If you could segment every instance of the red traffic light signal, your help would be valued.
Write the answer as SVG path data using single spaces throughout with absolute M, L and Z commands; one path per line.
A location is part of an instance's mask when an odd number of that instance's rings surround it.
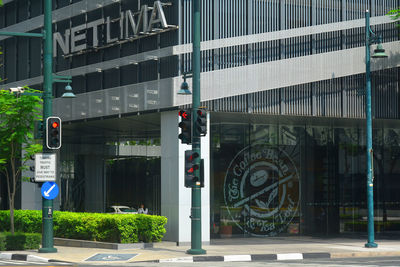
M 190 118 L 190 112 L 189 114 L 188 110 L 180 110 L 179 113 L 179 117 L 180 115 L 183 119 L 187 119 Z
M 178 125 L 180 129 L 181 127 L 181 132 L 178 136 L 178 137 L 181 141 L 181 143 L 186 144 L 191 144 L 192 137 L 191 120 L 191 110 L 180 110 L 179 113 L 178 113 L 181 118 L 181 120 L 179 124 Z
M 204 183 L 201 177 L 202 174 L 200 168 L 201 162 L 199 156 L 200 156 L 198 152 L 195 152 L 191 150 L 187 150 L 186 152 L 185 150 L 185 166 L 184 183 L 185 187 L 190 187 L 188 188 L 194 187 L 196 186 L 198 182 L 200 182 L 200 186 L 204 187 Z
M 51 126 L 52 126 L 53 129 L 57 128 L 57 126 L 58 128 L 60 124 L 56 121 L 54 121 Z
M 61 146 L 61 119 L 58 117 L 48 117 L 46 121 L 46 145 L 48 149 L 59 149 Z
M 198 110 L 197 111 L 197 116 L 196 120 L 195 125 L 196 130 L 200 136 L 205 136 L 207 133 L 207 113 L 205 109 L 200 109 Z

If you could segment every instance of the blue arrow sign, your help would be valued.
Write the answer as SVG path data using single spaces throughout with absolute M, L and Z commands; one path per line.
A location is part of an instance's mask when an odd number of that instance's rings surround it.
M 51 200 L 57 197 L 58 193 L 59 193 L 59 189 L 56 183 L 54 182 L 47 182 L 42 185 L 41 190 L 42 196 L 47 199 Z

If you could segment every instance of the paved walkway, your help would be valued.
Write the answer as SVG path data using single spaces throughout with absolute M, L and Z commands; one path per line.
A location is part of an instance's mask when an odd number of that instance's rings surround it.
M 335 238 L 289 237 L 272 237 L 268 238 L 240 238 L 212 240 L 211 244 L 203 246 L 207 254 L 194 257 L 185 253 L 191 246 L 178 246 L 173 242 L 167 242 L 155 243 L 153 248 L 137 249 L 125 249 L 121 250 L 77 247 L 56 246 L 58 253 L 40 253 L 36 250 L 28 251 L 19 251 L 1 252 L 0 257 L 4 258 L 11 255 L 29 255 L 27 259 L 47 259 L 77 263 L 81 262 L 96 263 L 107 262 L 113 261 L 116 263 L 126 262 L 155 261 L 157 262 L 168 261 L 208 261 L 230 259 L 236 260 L 269 258 L 278 260 L 320 257 L 342 258 L 353 257 L 394 256 L 400 256 L 400 240 L 377 240 L 378 248 L 364 248 L 365 240 L 357 239 Z M 114 254 L 133 254 L 131 258 L 122 260 L 118 260 L 119 256 Z M 105 255 L 98 256 L 99 261 L 88 261 L 86 260 L 100 253 Z

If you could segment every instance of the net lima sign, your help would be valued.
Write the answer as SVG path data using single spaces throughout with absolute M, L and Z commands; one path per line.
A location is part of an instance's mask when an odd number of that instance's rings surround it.
M 137 39 L 151 35 L 158 34 L 165 31 L 178 28 L 174 25 L 168 25 L 164 12 L 163 7 L 172 5 L 169 3 L 161 3 L 161 1 L 154 1 L 153 8 L 146 5 L 142 5 L 139 11 L 135 12 L 129 10 L 121 12 L 120 17 L 111 19 L 110 17 L 100 19 L 67 29 L 63 35 L 59 32 L 53 33 L 53 56 L 57 56 L 57 46 L 61 48 L 63 54 L 66 55 L 84 51 L 90 48 L 97 48 L 106 47 L 118 44 L 118 41 L 125 41 Z M 99 36 L 102 36 L 103 40 L 99 41 Z M 102 30 L 104 34 L 99 34 Z M 88 44 L 88 39 L 92 40 Z M 88 38 L 91 34 L 92 38 Z

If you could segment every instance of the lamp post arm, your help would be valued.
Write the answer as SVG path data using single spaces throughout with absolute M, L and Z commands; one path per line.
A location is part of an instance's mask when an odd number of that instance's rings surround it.
M 72 83 L 72 80 L 64 79 L 53 79 L 53 83 Z
M 366 36 L 367 40 L 367 45 L 369 46 L 373 44 L 381 43 L 382 41 L 382 36 L 380 35 L 378 35 L 371 29 L 370 22 L 369 12 L 367 10 L 366 15 L 366 30 L 367 34 Z
M 6 32 L 0 31 L 0 36 L 14 36 L 23 37 L 40 38 L 44 38 L 44 34 L 40 33 L 31 33 L 15 32 Z
M 370 28 L 369 30 L 369 34 L 370 33 L 368 41 L 367 39 L 368 43 L 368 47 L 369 46 L 373 44 L 378 44 L 382 42 L 382 36 L 380 35 L 375 34 Z
M 53 74 L 53 79 L 68 79 L 68 80 L 72 79 L 72 76 L 65 76 L 57 75 Z

